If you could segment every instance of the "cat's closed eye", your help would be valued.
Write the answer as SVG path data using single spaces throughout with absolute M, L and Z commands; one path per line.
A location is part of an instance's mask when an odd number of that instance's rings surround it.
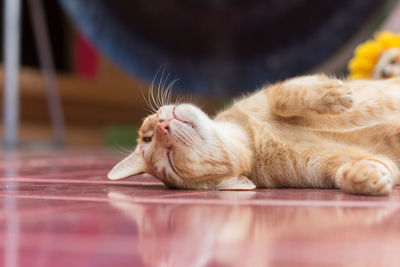
M 148 143 L 152 141 L 152 137 L 142 137 L 142 141 Z

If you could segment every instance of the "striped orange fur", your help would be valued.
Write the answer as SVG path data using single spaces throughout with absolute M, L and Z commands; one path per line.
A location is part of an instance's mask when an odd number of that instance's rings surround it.
M 266 86 L 252 94 L 235 101 L 233 105 L 220 113 L 213 120 L 198 108 L 190 104 L 166 105 L 161 106 L 156 113 L 145 119 L 139 133 L 140 137 L 135 152 L 119 163 L 109 174 L 109 179 L 118 179 L 142 172 L 150 173 L 171 187 L 195 189 L 248 190 L 258 187 L 292 187 L 339 188 L 349 193 L 373 195 L 382 195 L 389 194 L 394 184 L 399 182 L 400 144 L 400 77 L 378 81 L 359 80 L 344 81 L 323 75 L 312 75 L 294 78 L 275 84 Z

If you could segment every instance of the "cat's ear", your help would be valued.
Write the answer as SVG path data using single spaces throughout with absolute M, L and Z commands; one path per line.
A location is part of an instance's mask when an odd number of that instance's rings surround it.
M 248 190 L 252 190 L 257 189 L 255 185 L 251 180 L 244 176 L 240 175 L 236 176 L 235 176 L 223 179 L 216 187 L 216 189 L 221 190 Z
M 145 172 L 147 171 L 147 167 L 142 154 L 137 147 L 136 150 L 130 155 L 121 161 L 116 165 L 112 168 L 112 169 L 108 174 L 108 178 L 111 180 L 116 180 L 125 178 L 129 176 Z

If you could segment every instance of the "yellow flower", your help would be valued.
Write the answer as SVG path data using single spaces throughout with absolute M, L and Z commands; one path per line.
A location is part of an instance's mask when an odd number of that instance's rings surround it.
M 383 51 L 389 48 L 396 47 L 400 47 L 400 34 L 396 34 L 386 31 L 374 35 L 374 39 L 366 41 L 365 43 L 359 45 L 355 50 L 353 58 L 350 61 L 348 65 L 350 79 L 367 79 L 372 77 L 372 73 L 375 66 L 380 56 Z

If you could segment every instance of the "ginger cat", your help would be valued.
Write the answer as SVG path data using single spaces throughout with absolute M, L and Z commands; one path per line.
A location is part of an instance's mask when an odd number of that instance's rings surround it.
M 113 180 L 144 172 L 151 174 L 170 187 L 192 189 L 251 190 L 257 187 L 290 187 L 339 188 L 348 193 L 371 195 L 386 195 L 390 193 L 393 185 L 399 182 L 400 144 L 400 77 L 379 81 L 358 80 L 352 81 L 343 81 L 323 75 L 312 75 L 290 79 L 280 83 L 269 85 L 254 93 L 237 101 L 229 108 L 221 112 L 213 119 L 192 104 L 161 105 L 157 112 L 147 117 L 140 128 L 138 144 L 134 152 L 115 166 L 107 176 Z

